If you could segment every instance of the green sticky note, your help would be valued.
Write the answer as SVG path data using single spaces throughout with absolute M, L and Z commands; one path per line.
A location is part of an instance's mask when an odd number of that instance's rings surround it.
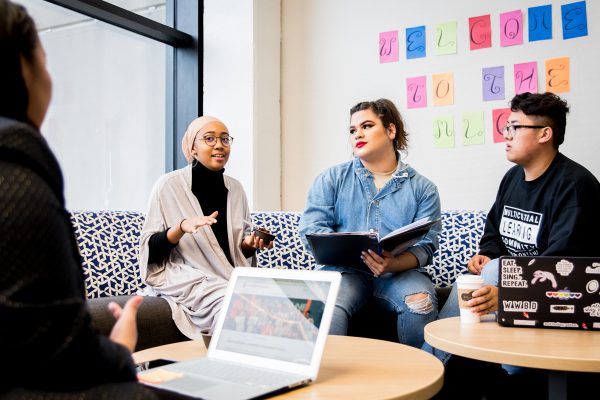
M 457 37 L 456 33 L 457 29 L 457 21 L 443 23 L 437 25 L 436 29 L 435 44 L 435 52 L 437 55 L 456 54 L 457 52 Z
M 433 126 L 434 146 L 437 148 L 453 148 L 455 140 L 454 139 L 454 120 L 452 115 L 448 115 L 446 116 L 440 116 L 433 119 Z
M 484 144 L 485 140 L 484 139 L 485 130 L 484 132 L 484 116 L 483 112 L 471 112 L 469 113 L 464 113 L 462 120 L 462 140 L 464 145 L 471 145 Z

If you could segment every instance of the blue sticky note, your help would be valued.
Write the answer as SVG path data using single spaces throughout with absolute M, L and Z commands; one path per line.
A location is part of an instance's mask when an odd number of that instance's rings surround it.
M 563 35 L 563 39 L 569 39 L 588 35 L 587 23 L 586 2 L 584 1 L 567 4 L 561 6 L 562 21 Z
M 426 31 L 425 26 L 418 26 L 420 27 L 406 28 L 406 53 L 407 59 L 421 58 L 426 57 Z
M 547 40 L 552 39 L 552 5 L 545 5 L 543 6 L 532 7 L 528 9 L 529 39 L 530 42 L 534 41 Z

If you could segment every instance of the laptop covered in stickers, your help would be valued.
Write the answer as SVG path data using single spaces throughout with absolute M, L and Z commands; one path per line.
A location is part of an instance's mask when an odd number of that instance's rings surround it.
M 503 326 L 570 329 L 600 330 L 600 258 L 534 256 L 536 257 L 500 257 L 498 292 L 499 299 L 498 310 L 498 323 Z

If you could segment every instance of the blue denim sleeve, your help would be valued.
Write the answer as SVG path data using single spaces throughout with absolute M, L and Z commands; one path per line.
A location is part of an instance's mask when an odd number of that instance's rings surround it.
M 308 251 L 312 251 L 306 239 L 306 233 L 327 232 L 333 232 L 335 224 L 334 208 L 335 200 L 335 190 L 334 179 L 330 171 L 326 171 L 316 178 L 309 192 L 305 209 L 299 223 L 299 230 L 300 238 L 304 246 Z
M 439 243 L 438 236 L 441 230 L 441 221 L 433 226 L 423 240 L 420 241 L 412 247 L 407 250 L 417 258 L 419 267 L 424 267 L 432 262 L 433 254 L 437 250 Z M 417 214 L 413 220 L 417 220 L 426 217 L 430 217 L 430 219 L 437 219 L 441 217 L 441 208 L 439 194 L 435 185 L 429 182 L 422 194 L 417 200 L 419 204 Z

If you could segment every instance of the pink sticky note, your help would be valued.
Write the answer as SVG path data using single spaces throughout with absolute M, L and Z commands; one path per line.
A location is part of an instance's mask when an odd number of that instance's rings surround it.
M 491 33 L 490 14 L 481 16 L 469 18 L 469 30 L 470 50 L 473 50 L 491 47 Z
M 407 78 L 406 82 L 407 88 L 407 108 L 420 108 L 428 106 L 427 105 L 426 76 L 420 76 L 416 77 Z
M 500 14 L 500 43 L 502 47 L 523 44 L 523 19 L 521 10 L 515 10 L 517 11 L 508 12 Z
M 501 109 L 492 109 L 492 119 L 493 127 L 492 125 L 493 139 L 494 143 L 505 142 L 505 139 L 502 133 L 502 130 L 507 124 L 508 119 L 511 113 L 511 108 L 503 108 Z
M 398 36 L 398 31 L 389 31 L 387 32 L 383 32 L 379 34 L 379 49 L 380 63 L 395 62 L 399 61 Z
M 537 62 L 527 62 L 529 63 L 514 64 L 514 72 L 515 94 L 520 94 L 525 92 L 536 93 L 538 92 L 538 83 Z

